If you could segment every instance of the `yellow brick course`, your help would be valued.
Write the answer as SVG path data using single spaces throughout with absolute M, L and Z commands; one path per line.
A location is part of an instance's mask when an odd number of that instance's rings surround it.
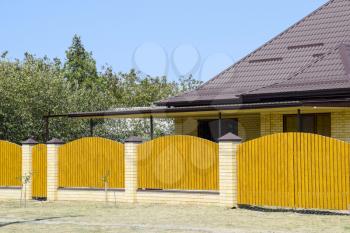
M 7 200 L 15 199 L 19 200 L 21 196 L 21 189 L 19 188 L 0 188 L 0 199 L 9 199 Z
M 33 177 L 32 170 L 32 150 L 33 146 L 31 145 L 23 145 L 22 148 L 22 176 L 31 176 L 30 179 L 29 183 L 26 184 L 26 199 L 32 199 L 32 181 Z
M 279 113 L 261 113 L 260 120 L 261 118 L 261 125 L 260 123 L 261 131 L 261 136 L 264 136 L 276 133 L 280 133 L 283 132 L 283 114 Z
M 219 173 L 220 200 L 220 204 L 223 206 L 232 208 L 233 207 L 237 207 L 237 158 L 236 158 L 238 142 L 219 142 L 219 167 L 220 175 Z
M 57 200 L 58 179 L 58 151 L 59 145 L 54 145 L 51 144 L 47 145 L 47 200 L 49 201 L 53 201 Z
M 335 112 L 331 113 L 331 136 L 334 138 L 345 141 L 350 141 L 350 111 L 341 111 L 339 112 Z

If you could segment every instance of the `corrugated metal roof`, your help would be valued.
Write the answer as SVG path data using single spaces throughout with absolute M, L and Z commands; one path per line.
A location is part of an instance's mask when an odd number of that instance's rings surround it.
M 300 92 L 305 91 L 328 90 L 332 87 L 332 89 L 339 89 L 350 88 L 350 78 L 348 75 L 350 71 L 348 70 L 350 66 L 350 45 L 343 44 L 319 57 L 300 70 L 293 74 L 287 79 L 265 87 L 250 92 L 246 95 L 252 94 L 256 95 L 270 93 Z
M 215 77 L 204 84 L 196 90 L 173 97 L 158 103 L 160 105 L 177 105 L 181 102 L 190 102 L 196 105 L 201 101 L 230 100 L 234 100 L 239 98 L 244 95 L 264 93 L 273 92 L 271 93 L 279 92 L 333 89 L 348 87 L 350 88 L 350 84 L 346 78 L 345 71 L 348 66 L 341 56 L 341 50 L 342 44 L 350 44 L 350 0 L 332 0 L 255 51 Z M 349 53 L 349 46 L 345 46 L 345 47 Z

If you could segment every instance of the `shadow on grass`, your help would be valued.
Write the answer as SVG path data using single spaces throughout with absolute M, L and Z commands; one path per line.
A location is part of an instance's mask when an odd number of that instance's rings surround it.
M 82 215 L 80 216 L 69 216 L 55 217 L 39 218 L 34 219 L 30 220 L 16 221 L 12 222 L 0 223 L 0 228 L 5 227 L 11 225 L 19 224 L 30 223 L 38 222 L 47 220 L 58 219 L 66 218 L 70 217 L 71 218 L 78 217 L 82 217 Z
M 255 211 L 264 212 L 277 212 L 283 213 L 288 212 L 301 214 L 314 215 L 329 215 L 346 216 L 350 216 L 350 213 L 345 213 L 329 211 L 315 210 L 307 210 L 289 209 L 275 209 L 259 207 L 255 206 L 243 205 L 239 205 L 239 208 L 244 209 Z

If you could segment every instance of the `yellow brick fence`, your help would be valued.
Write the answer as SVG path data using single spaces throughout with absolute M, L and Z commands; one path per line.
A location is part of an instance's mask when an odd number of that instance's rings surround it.
M 27 198 L 46 198 L 50 201 L 61 200 L 78 200 L 97 201 L 112 200 L 121 202 L 210 204 L 231 207 L 239 207 L 244 205 L 279 208 L 323 209 L 332 210 L 350 210 L 350 143 L 312 134 L 298 133 L 282 133 L 263 137 L 243 143 L 240 138 L 232 134 L 221 137 L 217 143 L 191 136 L 168 136 L 145 142 L 136 137 L 129 138 L 124 144 L 103 138 L 93 137 L 79 139 L 65 144 L 57 139 L 50 140 L 46 145 L 38 144 L 31 139 L 24 142 L 22 147 L 8 142 L 0 141 L 0 198 L 19 198 L 23 175 L 30 174 L 32 178 L 27 186 Z M 107 193 L 103 192 L 106 187 Z

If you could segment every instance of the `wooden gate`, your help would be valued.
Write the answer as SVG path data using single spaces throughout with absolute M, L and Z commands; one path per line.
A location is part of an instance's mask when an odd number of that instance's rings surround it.
M 89 137 L 76 140 L 64 145 L 59 148 L 59 187 L 64 188 L 95 188 L 100 189 L 104 188 L 105 182 L 105 178 L 110 188 L 124 188 L 125 184 L 124 179 L 124 145 L 118 142 L 98 137 Z
M 43 144 L 38 144 L 33 147 L 32 153 L 32 166 L 33 172 L 32 177 L 33 181 L 32 186 L 32 195 L 33 199 L 46 199 L 47 197 L 47 146 Z
M 21 183 L 22 169 L 22 163 L 21 146 L 18 145 L 7 141 L 1 141 L 0 139 L 0 187 L 20 187 L 22 182 Z
M 291 208 L 347 210 L 350 209 L 350 144 L 331 138 L 312 134 L 302 133 L 285 133 L 267 136 L 241 144 L 238 150 L 238 204 L 261 206 L 286 207 Z
M 139 145 L 137 150 L 138 156 L 138 188 L 145 189 L 161 189 L 192 190 L 218 190 L 218 144 L 204 139 L 190 136 L 165 136 Z

